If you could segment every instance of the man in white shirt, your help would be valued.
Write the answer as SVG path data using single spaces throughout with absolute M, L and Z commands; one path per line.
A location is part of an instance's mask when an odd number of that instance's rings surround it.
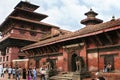
M 0 63 L 0 77 L 2 77 L 3 69 L 3 67 Z
M 12 70 L 11 65 L 8 69 L 8 79 L 10 79 L 12 72 Z

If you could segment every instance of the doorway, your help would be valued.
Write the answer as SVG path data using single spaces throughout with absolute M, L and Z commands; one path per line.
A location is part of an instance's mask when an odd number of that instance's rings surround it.
M 71 57 L 71 71 L 73 71 L 73 72 L 77 70 L 76 65 L 76 59 L 77 55 L 75 54 L 74 53 Z

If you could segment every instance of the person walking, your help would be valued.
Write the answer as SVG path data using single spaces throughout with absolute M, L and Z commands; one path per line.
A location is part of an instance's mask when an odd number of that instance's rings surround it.
M 3 69 L 3 67 L 0 63 L 0 77 L 2 77 Z
M 96 72 L 98 73 L 95 73 L 96 79 L 97 80 L 105 80 L 105 79 L 100 72 Z
M 37 80 L 37 72 L 35 67 L 33 70 L 33 80 Z
M 28 80 L 32 80 L 32 74 L 33 76 L 32 72 L 32 69 L 30 67 L 28 70 Z
M 11 66 L 9 66 L 8 71 L 8 79 L 10 79 L 11 78 L 12 70 Z
M 16 71 L 16 74 L 17 80 L 20 80 L 21 73 L 22 69 L 20 66 Z
M 45 70 L 42 65 L 40 68 L 40 76 L 41 80 L 45 80 Z
M 7 68 L 5 67 L 3 67 L 3 72 L 2 76 L 4 77 L 5 72 L 6 74 Z
M 15 66 L 12 70 L 13 78 L 15 78 L 15 74 L 16 74 Z
M 24 67 L 22 73 L 23 71 L 23 79 L 26 79 L 26 69 Z

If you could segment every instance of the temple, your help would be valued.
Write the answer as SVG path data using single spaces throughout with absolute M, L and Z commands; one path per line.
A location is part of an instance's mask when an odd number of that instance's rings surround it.
M 57 36 L 62 35 L 70 31 L 63 30 L 56 26 L 42 22 L 41 21 L 47 17 L 48 17 L 47 15 L 34 12 L 39 6 L 31 4 L 30 3 L 21 1 L 21 2 L 18 3 L 12 12 L 0 26 L 0 31 L 2 34 L 2 38 L 0 40 L 0 50 L 1 52 L 0 63 L 4 65 L 2 66 L 7 66 L 12 65 L 12 60 L 17 59 L 26 59 L 26 55 L 21 53 L 21 48 L 30 44 L 35 43 L 42 39 L 45 40 L 47 35 L 47 38 L 51 38 L 53 36 Z
M 76 62 L 77 62 L 77 58 L 80 62 L 80 68 L 85 71 L 85 70 L 88 71 L 92 72 L 97 71 L 103 71 L 105 65 L 109 64 L 108 63 L 112 65 L 112 71 L 116 72 L 120 70 L 120 60 L 119 62 L 120 56 L 120 19 L 115 19 L 114 17 L 109 21 L 105 22 L 104 21 L 95 17 L 99 14 L 90 9 L 91 10 L 84 14 L 88 17 L 87 18 L 80 21 L 80 23 L 85 25 L 85 27 L 73 32 L 61 29 L 57 26 L 56 26 L 42 22 L 40 21 L 48 17 L 47 15 L 34 12 L 39 6 L 34 5 L 30 3 L 21 1 L 15 8 L 14 10 L 6 19 L 0 26 L 0 30 L 2 34 L 2 38 L 0 40 L 0 47 L 1 53 L 0 60 L 1 64 L 5 65 L 12 65 L 12 60 L 19 59 L 29 59 L 29 63 L 27 65 L 30 67 L 34 67 L 39 68 L 42 66 L 51 65 L 50 68 L 59 72 L 76 72 L 76 70 L 78 70 Z

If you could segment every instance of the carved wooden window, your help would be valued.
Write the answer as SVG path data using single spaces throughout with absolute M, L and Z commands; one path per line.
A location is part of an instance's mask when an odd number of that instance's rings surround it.
M 25 25 L 22 25 L 19 27 L 24 28 L 25 28 Z
M 7 46 L 6 51 L 6 53 L 9 53 L 9 48 Z
M 39 60 L 36 60 L 36 68 L 39 68 Z
M 6 49 L 2 49 L 1 51 L 1 55 L 6 55 Z
M 32 30 L 36 30 L 36 27 L 32 26 L 31 27 L 32 32 L 31 30 L 30 33 L 31 36 L 36 36 L 38 34 Z
M 112 70 L 114 70 L 114 57 L 118 54 L 112 54 L 108 55 L 104 55 L 104 65 L 107 65 L 109 62 L 112 66 Z
M 32 32 L 31 30 L 30 35 L 32 36 L 36 36 L 38 34 L 36 32 Z
M 23 30 L 19 30 L 20 34 L 25 34 L 25 31 Z
M 5 61 L 5 57 L 3 57 L 3 61 Z
M 25 31 L 23 30 L 19 30 L 20 34 L 25 34 Z M 23 25 L 19 26 L 23 29 L 25 29 L 25 25 Z
M 9 56 L 6 56 L 6 61 L 9 61 Z
M 32 25 L 31 30 L 35 30 L 37 29 L 33 26 Z

